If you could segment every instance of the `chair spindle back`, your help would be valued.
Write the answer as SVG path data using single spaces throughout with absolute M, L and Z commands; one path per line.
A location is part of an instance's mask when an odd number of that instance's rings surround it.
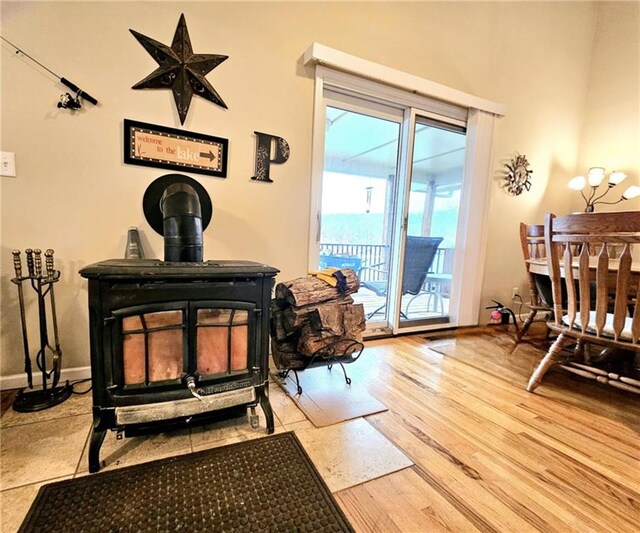
M 558 326 L 563 324 L 563 310 L 561 288 L 563 272 L 566 284 L 566 311 L 565 324 L 597 337 L 605 336 L 616 341 L 623 340 L 638 344 L 640 336 L 640 307 L 635 300 L 638 288 L 637 282 L 632 283 L 631 269 L 633 260 L 633 247 L 640 243 L 640 212 L 620 212 L 616 213 L 584 213 L 558 217 L 552 214 L 545 215 L 545 240 L 548 264 L 552 285 L 555 321 Z M 619 255 L 611 250 L 620 250 Z
M 520 223 L 520 239 L 528 277 L 530 294 L 530 301 L 532 305 L 537 306 L 541 305 L 539 289 L 534 274 L 531 273 L 526 262 L 531 259 L 542 259 L 546 258 L 545 240 L 544 233 L 544 225 L 537 225 Z

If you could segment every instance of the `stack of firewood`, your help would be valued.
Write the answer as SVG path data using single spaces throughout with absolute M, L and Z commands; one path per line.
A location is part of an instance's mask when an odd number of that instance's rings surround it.
M 271 337 L 272 353 L 278 368 L 305 368 L 308 361 L 304 359 L 319 354 L 348 355 L 356 350 L 358 346 L 354 341 L 361 342 L 365 324 L 364 308 L 362 304 L 355 304 L 351 295 L 359 290 L 359 281 L 354 271 L 350 269 L 340 270 L 346 281 L 346 290 L 342 292 L 337 288 L 313 276 L 304 277 L 277 284 L 271 306 Z

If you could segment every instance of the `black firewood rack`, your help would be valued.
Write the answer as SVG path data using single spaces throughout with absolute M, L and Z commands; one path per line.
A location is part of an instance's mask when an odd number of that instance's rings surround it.
M 311 368 L 320 367 L 324 366 L 331 370 L 334 364 L 339 364 L 343 372 L 347 385 L 351 385 L 352 379 L 348 376 L 344 365 L 355 362 L 360 356 L 364 348 L 364 343 L 351 338 L 345 339 L 343 338 L 318 350 L 310 357 L 301 353 L 287 354 L 286 357 L 276 351 L 273 354 L 274 361 L 278 370 L 277 376 L 284 381 L 292 371 L 295 378 L 298 396 L 302 394 L 302 388 L 299 381 L 298 372 Z M 340 346 L 340 352 L 336 351 L 338 346 Z

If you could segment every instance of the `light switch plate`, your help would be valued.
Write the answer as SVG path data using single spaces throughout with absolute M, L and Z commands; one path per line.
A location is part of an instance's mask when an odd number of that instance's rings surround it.
M 16 168 L 15 153 L 11 152 L 0 152 L 0 175 L 10 177 L 16 177 Z

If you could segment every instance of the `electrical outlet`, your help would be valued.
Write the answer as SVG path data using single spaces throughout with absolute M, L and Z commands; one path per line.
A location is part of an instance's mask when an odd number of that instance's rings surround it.
M 512 292 L 512 300 L 515 300 L 516 298 L 520 298 L 519 292 L 519 288 L 517 287 L 513 287 Z
M 9 152 L 0 152 L 0 175 L 8 177 L 16 177 L 16 170 L 15 153 Z

